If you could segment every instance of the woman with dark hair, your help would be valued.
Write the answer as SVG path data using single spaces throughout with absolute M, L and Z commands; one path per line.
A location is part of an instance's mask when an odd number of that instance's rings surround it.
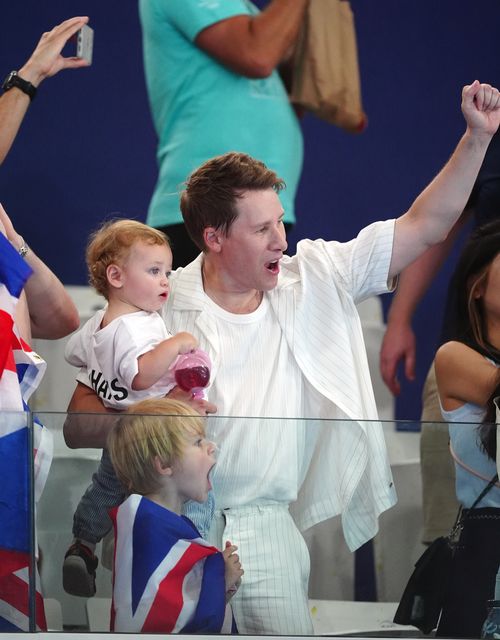
M 436 354 L 435 365 L 438 389 L 443 417 L 449 424 L 451 454 L 455 462 L 456 476 L 456 494 L 466 516 L 454 557 L 449 590 L 437 631 L 437 636 L 479 637 L 482 623 L 487 615 L 487 601 L 494 598 L 495 577 L 500 564 L 500 484 L 496 482 L 471 512 L 467 512 L 495 474 L 497 444 L 494 400 L 500 392 L 500 219 L 474 230 L 461 255 L 451 283 L 455 294 L 451 310 L 455 319 L 451 340 L 442 345 Z

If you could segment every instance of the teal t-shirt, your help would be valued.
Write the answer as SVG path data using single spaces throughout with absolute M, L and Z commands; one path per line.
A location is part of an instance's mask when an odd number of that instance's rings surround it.
M 231 151 L 245 152 L 262 161 L 286 182 L 287 188 L 279 194 L 285 210 L 285 222 L 294 222 L 294 199 L 302 165 L 303 145 L 300 127 L 277 71 L 266 79 L 250 79 L 237 74 L 218 63 L 194 44 L 197 34 L 210 25 L 236 15 L 257 13 L 258 9 L 248 0 L 140 0 L 139 8 L 143 34 L 143 46 L 146 81 L 151 109 L 158 138 L 157 156 L 159 175 L 148 213 L 147 222 L 156 227 L 183 222 L 179 207 L 179 194 L 189 174 L 207 159 Z

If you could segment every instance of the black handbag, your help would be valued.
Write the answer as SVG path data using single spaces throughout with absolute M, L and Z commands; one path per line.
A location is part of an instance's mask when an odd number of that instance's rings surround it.
M 449 535 L 437 538 L 431 543 L 415 564 L 415 568 L 406 586 L 394 617 L 394 623 L 405 625 L 412 625 L 420 629 L 423 633 L 428 634 L 437 626 L 446 595 L 450 578 L 453 555 L 460 533 L 469 514 L 492 487 L 499 478 L 496 474 L 477 498 L 465 515 L 459 512 L 456 522 Z

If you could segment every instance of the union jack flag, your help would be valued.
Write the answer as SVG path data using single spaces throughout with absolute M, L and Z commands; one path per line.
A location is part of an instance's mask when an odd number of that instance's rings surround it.
M 38 576 L 30 576 L 30 494 L 29 471 L 30 459 L 29 416 L 26 403 L 43 376 L 45 364 L 18 335 L 14 323 L 14 311 L 24 284 L 31 274 L 31 269 L 0 233 L 0 631 L 30 631 L 32 626 L 39 630 L 46 630 L 43 601 L 39 588 Z M 33 424 L 35 502 L 41 493 L 49 470 L 52 454 L 52 441 L 49 432 L 39 424 Z M 35 613 L 35 624 L 30 624 L 30 609 L 29 605 L 30 581 L 36 580 Z
M 113 581 L 113 595 L 111 617 L 111 630 L 122 632 L 191 633 L 230 633 L 235 631 L 229 605 L 226 612 L 225 596 L 224 561 L 221 553 L 202 539 L 191 521 L 168 510 L 144 497 L 133 494 L 121 505 L 110 512 L 115 531 L 115 551 Z

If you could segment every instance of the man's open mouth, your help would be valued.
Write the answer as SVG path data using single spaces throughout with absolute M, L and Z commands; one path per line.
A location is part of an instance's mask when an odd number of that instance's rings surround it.
M 270 262 L 265 265 L 266 269 L 272 273 L 273 274 L 278 274 L 279 272 L 279 260 L 275 260 L 275 261 Z

